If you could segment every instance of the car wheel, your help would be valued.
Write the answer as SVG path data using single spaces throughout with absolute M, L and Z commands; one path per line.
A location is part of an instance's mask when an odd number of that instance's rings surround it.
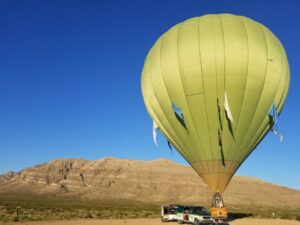
M 179 225 L 180 224 L 183 224 L 183 221 L 182 220 L 178 220 Z
M 194 224 L 196 225 L 199 225 L 200 223 L 198 219 L 197 218 L 194 220 Z

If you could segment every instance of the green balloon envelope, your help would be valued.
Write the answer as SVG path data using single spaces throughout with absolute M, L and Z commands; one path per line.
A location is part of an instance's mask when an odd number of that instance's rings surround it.
M 234 173 L 265 136 L 270 129 L 269 109 L 274 104 L 279 115 L 287 95 L 290 79 L 289 68 L 286 53 L 280 42 L 270 30 L 261 24 L 246 17 L 228 14 L 214 14 L 189 19 L 174 26 L 159 38 L 149 52 L 146 58 L 142 74 L 142 91 L 146 107 L 150 115 L 166 138 L 190 164 L 214 192 L 224 192 Z M 174 110 L 174 105 L 182 111 L 182 118 Z

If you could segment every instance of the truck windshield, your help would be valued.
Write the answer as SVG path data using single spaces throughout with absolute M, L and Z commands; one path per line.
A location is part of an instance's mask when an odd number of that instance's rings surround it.
M 182 213 L 184 211 L 184 207 L 182 206 L 177 206 L 175 209 L 176 213 Z
M 190 213 L 198 215 L 209 215 L 208 211 L 203 207 L 196 207 L 192 209 Z

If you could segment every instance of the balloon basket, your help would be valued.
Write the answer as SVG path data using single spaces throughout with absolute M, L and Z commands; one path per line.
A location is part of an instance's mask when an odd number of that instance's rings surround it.
M 227 209 L 224 204 L 223 199 L 220 193 L 216 193 L 213 195 L 212 206 L 210 210 L 210 211 L 212 218 L 216 220 L 217 221 L 226 220 L 228 218 L 228 214 Z
M 227 208 L 225 207 L 219 208 L 215 207 L 211 207 L 210 211 L 211 215 L 212 218 L 216 220 L 226 220 L 228 217 Z

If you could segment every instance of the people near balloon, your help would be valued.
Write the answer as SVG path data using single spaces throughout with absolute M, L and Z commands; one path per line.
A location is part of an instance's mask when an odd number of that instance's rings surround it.
M 158 129 L 172 146 L 180 153 L 211 189 L 215 193 L 213 199 L 218 200 L 218 204 L 212 204 L 212 214 L 221 212 L 224 218 L 228 215 L 221 195 L 225 190 L 234 174 L 269 131 L 279 134 L 274 124 L 283 107 L 289 89 L 290 75 L 288 62 L 285 50 L 278 38 L 265 26 L 247 17 L 229 14 L 211 14 L 189 19 L 174 26 L 160 36 L 148 53 L 144 63 L 141 82 L 143 98 L 149 114 L 155 124 L 154 129 Z

